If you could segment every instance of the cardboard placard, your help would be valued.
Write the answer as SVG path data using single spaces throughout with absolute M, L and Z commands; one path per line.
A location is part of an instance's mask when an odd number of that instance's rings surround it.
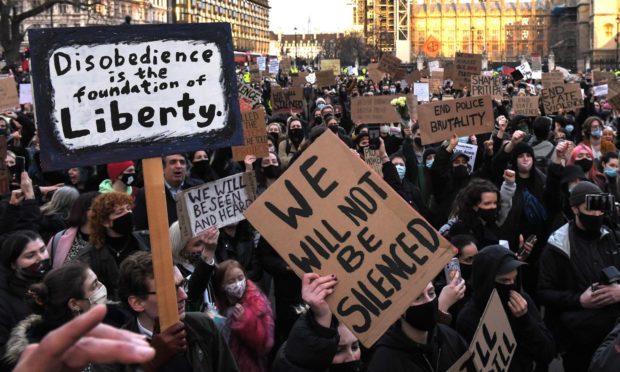
M 402 62 L 399 58 L 393 55 L 388 53 L 384 53 L 379 61 L 378 70 L 383 72 L 388 73 L 393 76 L 398 76 L 401 72 L 400 66 Z
M 609 98 L 608 96 L 607 101 L 611 104 L 614 109 L 619 110 L 620 110 L 620 94 L 616 94 L 616 95 Z
M 307 83 L 306 78 L 309 74 L 308 72 L 299 72 L 295 75 L 293 75 L 289 76 L 291 82 L 290 85 L 294 87 L 302 87 Z
M 260 84 L 262 81 L 262 74 L 259 65 L 251 65 L 249 70 L 250 74 L 250 82 L 253 83 Z
M 454 80 L 454 76 L 456 76 L 456 70 L 455 66 L 453 62 L 445 62 L 443 67 L 444 71 L 443 76 L 444 80 Z
M 502 99 L 502 80 L 500 76 L 495 76 L 471 75 L 471 96 L 478 96 L 489 95 L 495 98 Z
M 484 96 L 480 97 L 468 97 L 447 101 L 440 101 L 430 102 L 419 107 L 418 111 L 422 144 L 429 144 L 448 139 L 455 133 L 460 137 L 465 136 L 470 136 L 474 134 L 485 133 L 491 132 L 494 128 L 494 122 L 492 100 L 491 96 Z
M 267 58 L 265 57 L 257 57 L 257 64 L 259 68 L 259 71 L 266 71 L 267 69 Z
M 277 59 L 270 59 L 269 61 L 268 70 L 269 74 L 273 75 L 277 75 L 279 71 L 280 67 L 279 62 Z
M 121 28 L 116 26 L 77 28 L 28 29 L 32 61 L 33 92 L 36 104 L 36 116 L 41 144 L 41 162 L 45 170 L 63 169 L 106 162 L 115 162 L 191 151 L 201 148 L 214 148 L 241 144 L 243 140 L 241 125 L 230 25 L 225 23 L 201 23 L 197 24 L 145 25 L 139 27 Z
M 479 54 L 463 53 L 457 52 L 455 56 L 455 73 L 453 77 L 455 89 L 460 90 L 464 87 L 470 87 L 471 83 L 471 75 L 480 75 L 482 64 L 482 56 Z
M 562 85 L 553 86 L 550 88 L 543 88 L 541 94 L 545 114 L 549 114 L 557 112 L 561 109 L 572 110 L 584 107 L 583 98 L 582 99 L 581 89 L 579 84 L 564 84 Z
M 460 142 L 456 145 L 455 150 L 457 152 L 461 152 L 465 154 L 469 157 L 468 165 L 470 170 L 470 174 L 472 173 L 475 168 L 476 158 L 478 147 L 477 145 L 466 143 L 460 143 Z
M 263 108 L 258 109 L 246 112 L 242 112 L 242 118 L 244 138 L 244 145 L 240 146 L 232 146 L 233 161 L 244 161 L 246 155 L 254 155 L 258 158 L 267 157 L 269 154 L 268 139 L 265 122 L 266 115 Z
M 414 82 L 413 93 L 417 98 L 419 103 L 420 102 L 429 102 L 430 100 L 430 96 L 429 83 L 427 82 L 415 83 Z
M 610 81 L 615 80 L 615 76 L 613 72 L 603 71 L 592 71 L 592 76 L 593 84 L 598 85 L 606 84 Z
M 593 89 L 594 96 L 598 97 L 600 96 L 604 96 L 608 95 L 608 84 L 604 84 L 602 85 L 594 86 Z
M 376 63 L 372 63 L 367 66 L 367 74 L 370 79 L 371 80 L 375 83 L 379 83 L 382 79 L 384 75 L 384 73 L 378 69 L 378 64 Z
M 513 96 L 512 99 L 512 108 L 516 115 L 533 116 L 540 116 L 539 101 L 540 97 L 536 96 Z
M 334 75 L 339 75 L 341 68 L 340 60 L 338 59 L 322 59 L 320 62 L 320 70 L 324 71 L 327 70 L 331 70 Z
M 400 122 L 400 117 L 395 108 L 389 103 L 394 99 L 405 95 L 381 95 L 379 96 L 359 96 L 351 99 L 351 118 L 353 122 L 360 122 L 368 124 L 391 123 Z M 417 97 L 414 95 L 406 95 L 410 118 L 417 118 Z
M 542 75 L 542 84 L 544 88 L 549 88 L 553 86 L 562 85 L 564 85 L 564 75 L 559 71 L 550 71 L 552 72 L 544 73 Z
M 316 84 L 318 88 L 330 87 L 336 84 L 334 74 L 332 70 L 325 70 L 321 71 L 318 71 L 314 74 L 316 74 Z
M 383 177 L 382 168 L 383 165 L 381 156 L 379 154 L 379 150 L 373 150 L 368 147 L 364 147 L 364 159 L 367 165 L 376 172 L 379 176 Z
M 176 204 L 180 230 L 183 237 L 186 241 L 212 226 L 223 227 L 245 219 L 244 212 L 256 198 L 256 182 L 254 172 L 243 172 L 184 190 L 177 198 Z
M 441 94 L 442 92 L 444 78 L 443 80 L 443 74 L 438 75 L 440 76 L 434 76 L 429 79 L 429 89 L 431 94 Z
M 13 77 L 7 77 L 9 78 L 0 79 L 0 110 L 13 109 L 19 106 L 19 97 L 15 80 Z
M 19 104 L 33 103 L 32 94 L 32 85 L 30 84 L 20 84 L 19 87 Z
M 297 87 L 282 88 L 278 86 L 272 86 L 271 91 L 271 95 L 272 113 L 299 113 L 303 111 L 304 103 L 303 88 Z
M 262 103 L 262 92 L 253 88 L 249 85 L 243 82 L 242 79 L 238 79 L 237 83 L 239 100 L 241 111 L 247 111 L 252 110 L 255 105 Z
M 245 212 L 247 219 L 283 258 L 291 269 L 299 276 L 312 272 L 322 275 L 335 275 L 339 282 L 326 300 L 336 317 L 346 325 L 366 347 L 372 346 L 405 311 L 454 254 L 453 247 L 379 176 L 374 172 L 331 131 L 325 131 Z
M 283 57 L 281 61 L 280 62 L 279 69 L 284 73 L 289 73 L 291 69 L 291 58 L 289 57 Z
M 421 75 L 419 71 L 415 70 L 409 73 L 405 74 L 404 79 L 407 83 L 408 86 L 410 86 L 415 82 L 420 80 L 421 79 Z

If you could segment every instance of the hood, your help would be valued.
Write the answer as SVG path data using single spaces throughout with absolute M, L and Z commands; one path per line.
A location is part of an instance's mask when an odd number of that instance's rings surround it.
M 34 327 L 42 323 L 42 319 L 40 315 L 32 314 L 17 324 L 12 330 L 6 345 L 6 351 L 3 357 L 6 361 L 13 365 L 15 365 L 23 352 L 29 344 L 28 333 Z
M 400 351 L 408 354 L 413 358 L 420 354 L 431 352 L 437 345 L 432 344 L 430 345 L 424 345 L 416 343 L 405 335 L 401 328 L 401 321 L 400 319 L 390 327 L 377 343 L 376 346 L 383 346 L 387 348 Z M 435 344 L 441 341 L 438 333 L 439 323 L 433 331 L 435 337 L 431 337 Z
M 109 179 L 105 179 L 107 180 L 102 181 L 99 186 L 99 193 L 107 193 L 114 192 L 112 181 Z M 130 186 L 128 187 L 127 188 L 127 194 L 131 196 L 132 194 L 132 187 Z
M 514 253 L 508 249 L 500 245 L 492 245 L 484 248 L 475 256 L 472 269 L 471 280 L 474 300 L 479 307 L 484 308 L 495 286 L 495 277 L 501 262 L 507 256 L 514 256 Z

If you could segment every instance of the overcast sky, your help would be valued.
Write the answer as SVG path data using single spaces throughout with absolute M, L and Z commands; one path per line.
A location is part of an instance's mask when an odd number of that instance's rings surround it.
M 270 30 L 277 33 L 281 31 L 288 34 L 294 33 L 295 26 L 299 34 L 308 32 L 308 20 L 310 17 L 310 32 L 326 33 L 329 32 L 341 32 L 351 27 L 352 21 L 352 9 L 351 5 L 352 0 L 270 0 L 269 3 L 271 7 L 270 14 Z

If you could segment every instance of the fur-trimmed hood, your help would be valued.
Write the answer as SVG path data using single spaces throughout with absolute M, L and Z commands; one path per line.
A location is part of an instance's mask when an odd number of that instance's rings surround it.
M 30 342 L 28 336 L 28 332 L 35 327 L 40 325 L 43 321 L 41 316 L 36 314 L 32 314 L 17 324 L 12 330 L 6 346 L 6 351 L 3 357 L 6 361 L 13 365 L 15 365 Z

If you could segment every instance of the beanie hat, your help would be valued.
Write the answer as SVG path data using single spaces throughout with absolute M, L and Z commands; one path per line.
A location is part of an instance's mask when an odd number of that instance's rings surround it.
M 107 172 L 110 180 L 113 182 L 118 179 L 119 176 L 128 168 L 132 166 L 134 166 L 134 162 L 130 160 L 127 161 L 115 163 L 111 163 L 107 164 Z
M 569 200 L 571 206 L 578 206 L 584 203 L 586 199 L 586 195 L 591 194 L 598 194 L 602 193 L 601 189 L 593 183 L 586 181 L 580 182 L 571 190 Z
M 513 164 L 516 164 L 516 161 L 521 154 L 528 153 L 533 158 L 535 157 L 533 148 L 528 144 L 524 142 L 521 142 L 515 146 L 512 152 L 512 160 Z
M 581 167 L 576 165 L 567 165 L 564 169 L 562 175 L 560 183 L 562 185 L 575 180 L 581 180 L 586 181 L 587 179 Z

